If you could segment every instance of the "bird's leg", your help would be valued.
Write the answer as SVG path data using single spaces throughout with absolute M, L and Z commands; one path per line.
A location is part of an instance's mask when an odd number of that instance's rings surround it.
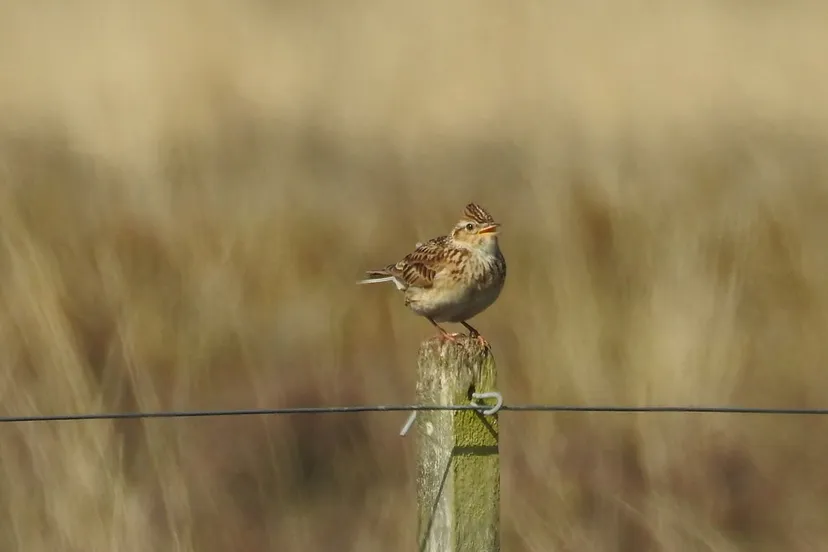
M 456 339 L 460 334 L 455 333 L 451 334 L 449 333 L 435 322 L 432 318 L 426 317 L 440 332 L 440 337 L 447 340 L 452 341 L 456 341 Z
M 461 324 L 469 330 L 469 337 L 472 338 L 477 339 L 481 346 L 488 348 L 489 346 L 488 342 L 483 337 L 479 332 L 465 321 L 461 321 Z

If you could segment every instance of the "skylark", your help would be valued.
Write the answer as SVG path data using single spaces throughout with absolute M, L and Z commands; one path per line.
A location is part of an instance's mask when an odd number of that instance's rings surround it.
M 377 270 L 367 271 L 368 279 L 360 280 L 358 284 L 393 282 L 397 289 L 404 292 L 405 305 L 431 322 L 439 330 L 442 337 L 452 341 L 461 334 L 449 334 L 437 322 L 460 323 L 470 331 L 469 336 L 478 339 L 485 347 L 488 343 L 467 321 L 488 308 L 498 297 L 504 284 L 506 275 L 506 264 L 498 243 L 498 230 L 500 226 L 486 210 L 477 204 L 471 203 L 465 207 L 464 215 L 448 235 L 438 237 L 417 245 L 415 250 L 396 263 Z

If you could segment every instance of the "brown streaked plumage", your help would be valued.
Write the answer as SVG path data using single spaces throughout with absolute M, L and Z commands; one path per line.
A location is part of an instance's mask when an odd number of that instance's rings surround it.
M 451 339 L 460 334 L 448 334 L 437 322 L 453 322 L 463 324 L 470 332 L 470 336 L 479 338 L 485 345 L 485 341 L 467 321 L 489 307 L 498 297 L 505 281 L 506 265 L 497 240 L 499 225 L 485 209 L 473 202 L 466 206 L 462 219 L 455 225 L 450 234 L 417 244 L 415 250 L 396 263 L 377 270 L 367 271 L 367 278 L 358 284 L 392 282 L 405 294 L 405 305 L 428 320 L 440 330 L 442 336 Z

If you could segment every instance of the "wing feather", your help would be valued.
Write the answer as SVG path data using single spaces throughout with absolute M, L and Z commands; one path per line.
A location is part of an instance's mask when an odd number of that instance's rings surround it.
M 381 272 L 395 276 L 410 286 L 425 288 L 431 287 L 437 274 L 441 270 L 441 266 L 445 261 L 445 254 L 451 240 L 449 236 L 440 236 L 423 243 L 419 243 L 414 251 L 410 253 L 397 263 L 386 266 Z

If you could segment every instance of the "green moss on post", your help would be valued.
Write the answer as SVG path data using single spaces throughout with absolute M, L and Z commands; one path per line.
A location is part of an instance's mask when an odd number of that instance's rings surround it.
M 497 415 L 485 416 L 475 410 L 459 411 L 423 411 L 417 417 L 418 459 L 418 533 L 421 552 L 492 552 L 500 550 L 500 489 L 499 434 Z M 417 393 L 420 404 L 451 405 L 469 404 L 472 392 L 496 391 L 496 370 L 493 356 L 475 340 L 461 338 L 455 343 L 433 339 L 422 343 L 419 355 Z

